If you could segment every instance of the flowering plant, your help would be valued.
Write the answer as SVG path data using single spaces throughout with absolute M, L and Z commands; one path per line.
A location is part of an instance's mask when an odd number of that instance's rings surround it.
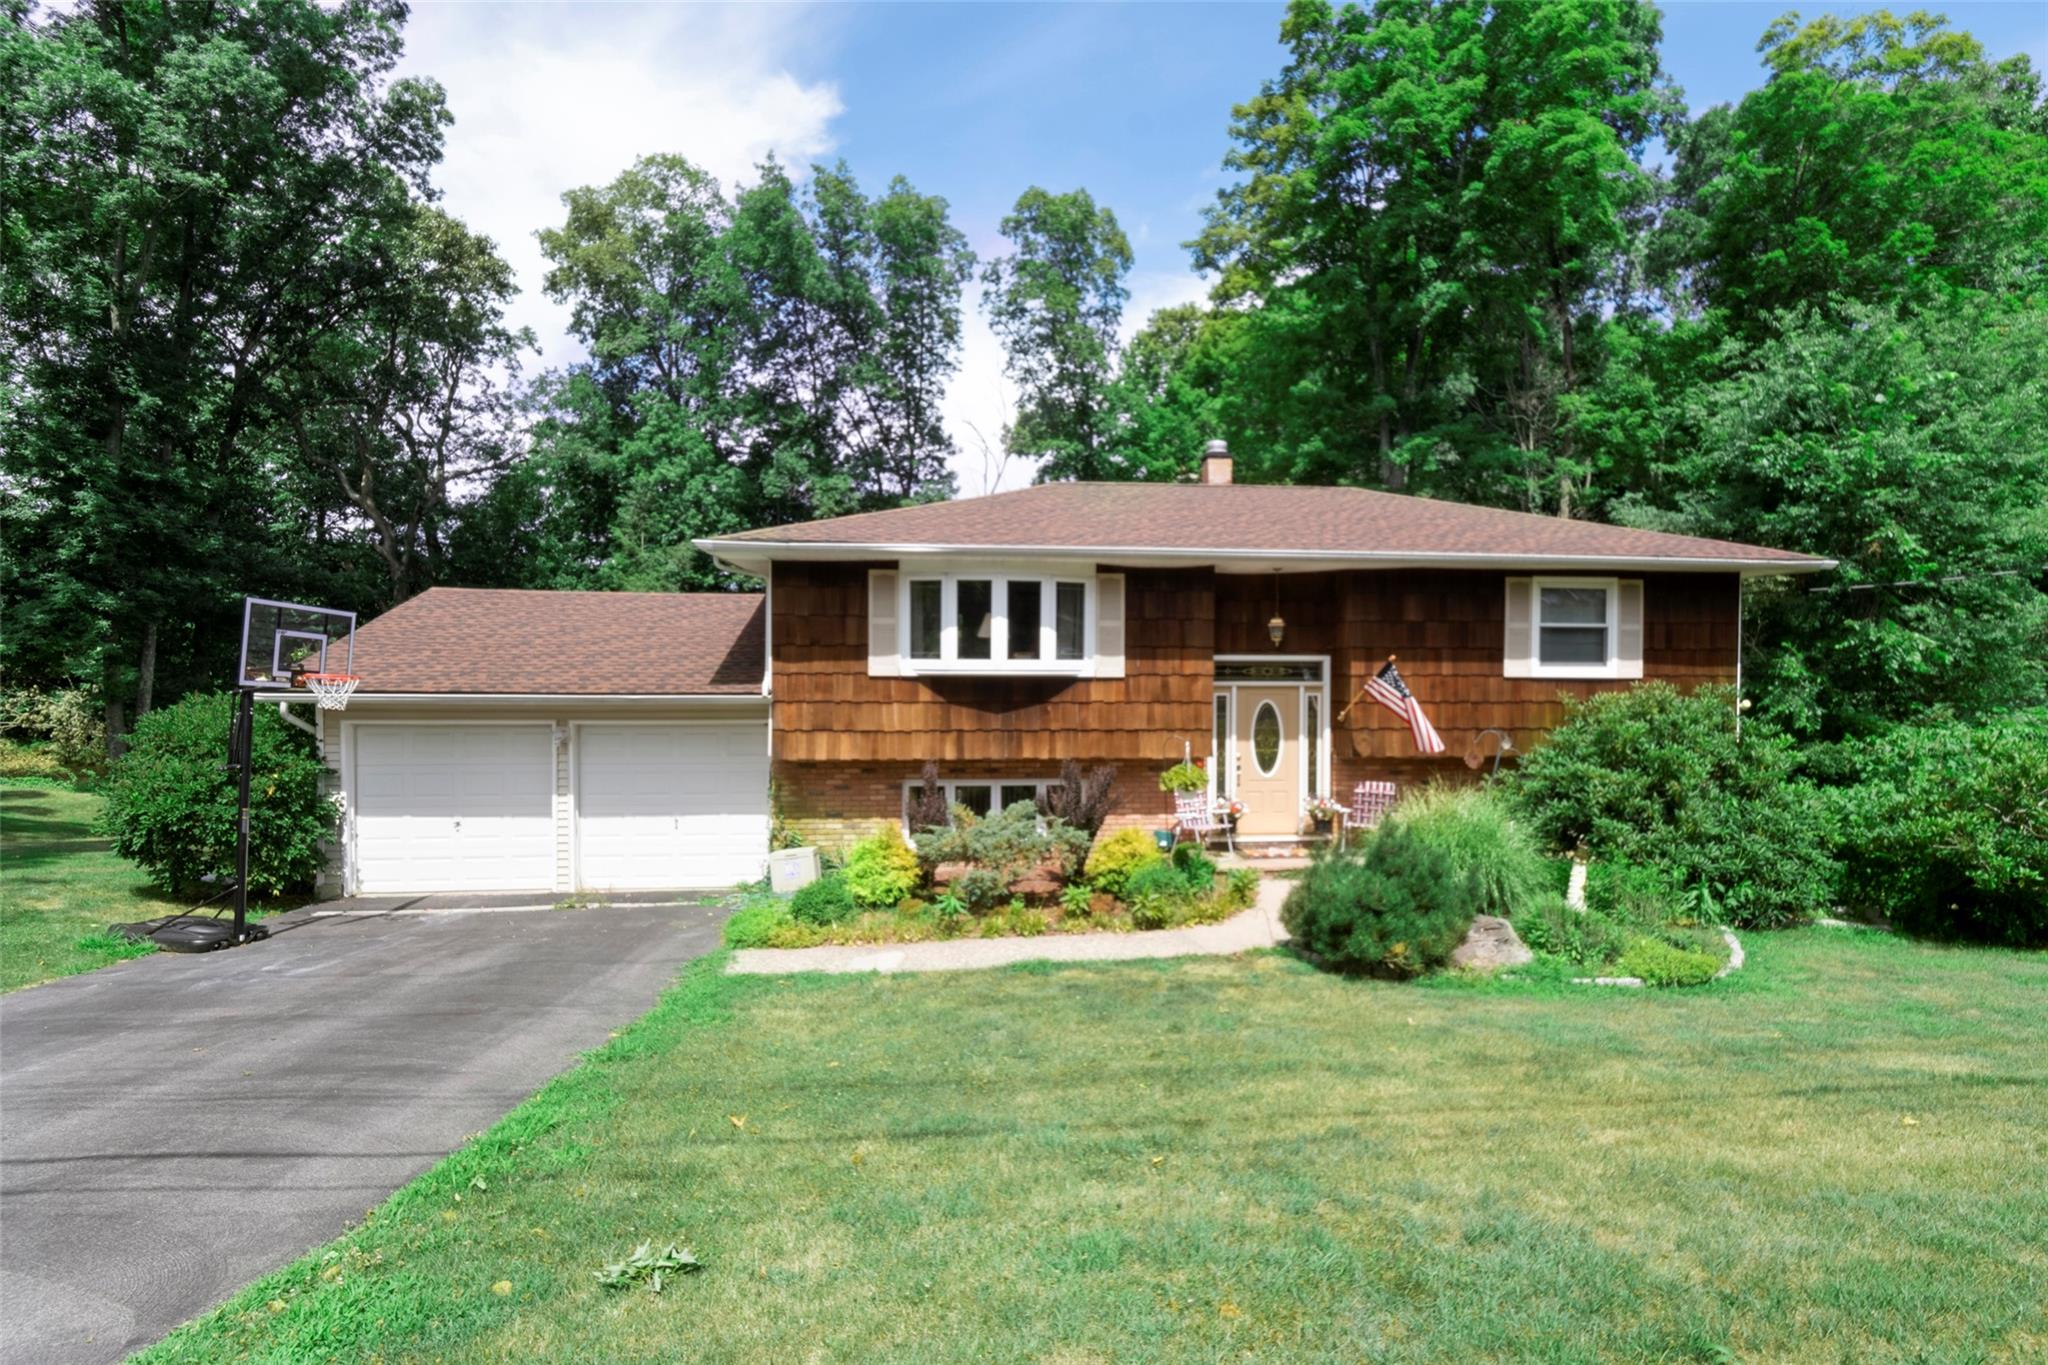
M 1213 813 L 1222 819 L 1236 820 L 1244 814 L 1246 808 L 1241 801 L 1225 797 L 1218 797 L 1213 806 Z
M 1307 814 L 1314 821 L 1321 823 L 1331 822 L 1345 813 L 1346 808 L 1329 796 L 1316 796 L 1306 803 Z

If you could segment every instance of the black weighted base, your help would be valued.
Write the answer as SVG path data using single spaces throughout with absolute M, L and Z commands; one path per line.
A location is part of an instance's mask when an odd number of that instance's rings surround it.
M 234 946 L 237 942 L 234 926 L 230 921 L 202 916 L 179 915 L 131 923 L 109 925 L 109 935 L 152 942 L 165 951 L 191 953 L 205 952 Z M 252 942 L 267 938 L 270 932 L 261 926 L 245 926 L 240 942 Z

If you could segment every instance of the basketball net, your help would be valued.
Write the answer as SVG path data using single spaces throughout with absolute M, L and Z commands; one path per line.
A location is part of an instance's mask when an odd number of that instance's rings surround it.
M 332 673 L 308 673 L 300 676 L 304 685 L 312 694 L 320 709 L 340 711 L 346 709 L 349 700 L 359 685 L 361 679 L 355 675 Z

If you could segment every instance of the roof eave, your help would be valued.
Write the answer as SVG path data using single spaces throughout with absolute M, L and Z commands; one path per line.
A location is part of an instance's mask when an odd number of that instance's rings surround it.
M 1837 561 L 1820 558 L 1785 559 L 1724 556 L 1630 556 L 1507 554 L 1468 552 L 1343 551 L 1274 549 L 1193 549 L 1139 546 L 1059 546 L 844 542 L 707 538 L 694 541 L 695 547 L 734 569 L 764 578 L 775 560 L 811 561 L 948 559 L 964 557 L 998 557 L 1097 561 L 1137 567 L 1201 564 L 1229 572 L 1255 572 L 1271 568 L 1293 568 L 1300 572 L 1351 567 L 1567 570 L 1653 572 L 1737 572 L 1747 577 L 1814 573 L 1833 568 Z
M 357 692 L 350 698 L 349 707 L 390 703 L 417 704 L 556 704 L 561 705 L 612 704 L 618 705 L 705 704 L 766 707 L 771 699 L 758 690 L 741 693 L 689 693 L 685 692 L 624 694 L 551 692 L 495 693 L 434 691 L 392 692 Z M 315 700 L 309 692 L 293 690 L 278 692 L 258 692 L 253 700 L 262 703 L 295 703 Z

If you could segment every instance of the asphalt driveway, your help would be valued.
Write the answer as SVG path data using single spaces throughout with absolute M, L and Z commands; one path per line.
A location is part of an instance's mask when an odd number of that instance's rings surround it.
M 349 914 L 294 912 L 269 941 L 206 956 L 162 954 L 0 997 L 0 1362 L 115 1361 L 328 1238 L 648 1008 L 682 963 L 716 946 L 722 910 L 672 905 L 568 910 Z

